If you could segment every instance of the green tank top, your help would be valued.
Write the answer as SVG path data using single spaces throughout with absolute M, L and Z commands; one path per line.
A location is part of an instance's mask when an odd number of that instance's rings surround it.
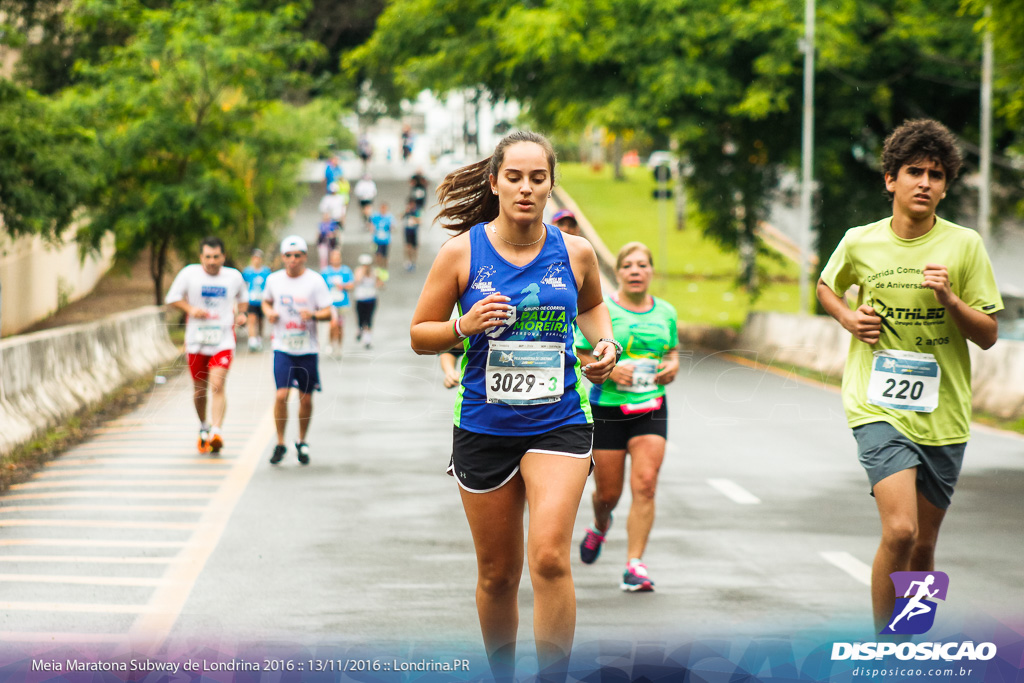
M 665 354 L 675 349 L 678 343 L 677 313 L 673 306 L 660 298 L 653 297 L 654 305 L 649 311 L 638 313 L 625 309 L 610 297 L 605 297 L 605 302 L 610 312 L 614 337 L 624 348 L 619 364 L 634 364 L 634 385 L 626 387 L 609 380 L 591 389 L 590 400 L 592 404 L 604 406 L 617 406 L 641 402 L 665 395 L 665 387 L 654 383 L 657 366 Z M 578 339 L 578 348 L 589 351 L 593 348 L 581 335 Z

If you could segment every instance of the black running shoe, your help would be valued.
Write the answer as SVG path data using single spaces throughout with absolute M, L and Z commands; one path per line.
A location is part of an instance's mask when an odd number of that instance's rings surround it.
M 298 460 L 300 464 L 305 465 L 309 464 L 310 460 L 310 449 L 308 444 L 304 442 L 296 442 L 295 444 Z
M 283 458 L 287 450 L 286 446 L 280 444 L 275 446 L 273 453 L 270 459 L 270 464 L 278 464 Z

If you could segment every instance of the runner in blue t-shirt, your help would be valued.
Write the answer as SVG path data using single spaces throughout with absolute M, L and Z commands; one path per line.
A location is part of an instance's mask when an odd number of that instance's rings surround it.
M 342 263 L 342 255 L 340 249 L 334 249 L 330 254 L 328 267 L 321 273 L 328 286 L 332 300 L 332 314 L 330 326 L 330 343 L 325 350 L 328 355 L 332 354 L 336 348 L 340 354 L 343 342 L 344 313 L 349 304 L 349 292 L 354 286 L 353 270 Z
M 265 280 L 271 274 L 271 269 L 263 264 L 263 251 L 257 248 L 252 252 L 250 265 L 243 270 L 242 275 L 248 290 L 248 308 L 247 319 L 248 347 L 249 351 L 262 351 L 262 331 L 263 313 L 261 305 Z
M 391 237 L 391 231 L 394 220 L 393 216 L 388 211 L 389 206 L 386 202 L 382 202 L 380 206 L 380 210 L 372 215 L 370 219 L 373 236 L 373 240 L 376 246 L 376 265 L 380 268 L 387 270 L 388 253 Z

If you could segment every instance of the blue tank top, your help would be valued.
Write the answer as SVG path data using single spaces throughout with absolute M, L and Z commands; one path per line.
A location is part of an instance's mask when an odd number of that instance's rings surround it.
M 461 294 L 458 303 L 460 314 L 466 312 L 477 302 L 495 292 L 508 296 L 517 309 L 506 324 L 472 336 L 463 342 L 462 380 L 455 406 L 454 422 L 459 428 L 478 433 L 503 436 L 536 435 L 564 426 L 592 423 L 589 401 L 579 389 L 580 363 L 574 352 L 573 324 L 576 318 L 578 289 L 562 234 L 557 228 L 545 225 L 547 233 L 542 249 L 533 261 L 522 267 L 509 263 L 493 248 L 485 232 L 486 224 L 478 224 L 470 229 L 471 255 L 469 287 Z M 563 393 L 559 401 L 537 405 L 515 405 L 486 402 L 486 367 L 490 340 L 557 342 L 565 345 Z

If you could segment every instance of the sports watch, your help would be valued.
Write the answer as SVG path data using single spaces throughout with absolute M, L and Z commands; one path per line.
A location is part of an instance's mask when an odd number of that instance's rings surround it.
M 615 347 L 616 351 L 616 362 L 619 361 L 623 352 L 623 345 L 613 338 L 603 338 L 599 339 L 599 343 L 602 342 L 607 342 L 611 344 Z

